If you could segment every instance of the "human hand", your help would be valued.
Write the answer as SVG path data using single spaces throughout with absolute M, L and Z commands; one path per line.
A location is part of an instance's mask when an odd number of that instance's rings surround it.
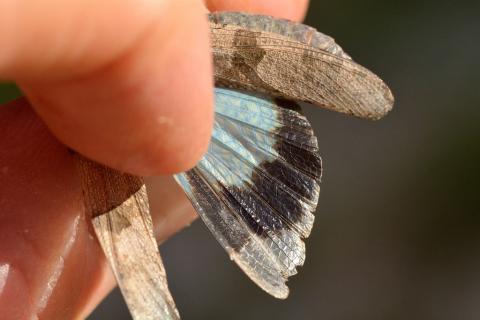
M 167 174 L 187 169 L 195 164 L 207 147 L 213 118 L 212 71 L 205 6 L 198 0 L 170 0 L 99 2 L 46 0 L 42 1 L 4 0 L 0 5 L 0 78 L 17 82 L 28 98 L 8 103 L 0 108 L 0 295 L 0 319 L 61 319 L 82 318 L 89 314 L 113 287 L 115 282 L 84 214 L 81 190 L 72 158 L 65 145 L 99 162 L 133 174 L 148 176 Z M 196 215 L 180 189 L 170 177 L 148 178 L 151 206 L 158 241 L 163 240 L 191 221 Z M 298 20 L 304 16 L 307 0 L 224 1 L 216 0 L 205 3 L 208 10 L 228 10 L 258 12 Z

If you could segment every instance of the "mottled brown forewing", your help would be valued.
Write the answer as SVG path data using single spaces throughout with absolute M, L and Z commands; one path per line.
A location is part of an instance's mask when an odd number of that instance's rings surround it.
M 92 224 L 98 239 L 134 319 L 179 319 L 179 315 L 167 286 L 166 275 L 154 236 L 145 186 L 140 178 L 118 172 L 88 160 L 80 156 L 76 156 L 83 191 L 86 213 L 92 217 Z
M 216 85 L 232 88 L 261 92 L 289 99 L 307 102 L 336 111 L 370 119 L 378 119 L 385 115 L 392 108 L 394 100 L 392 93 L 382 80 L 370 71 L 356 63 L 330 38 L 309 27 L 293 22 L 268 17 L 234 13 L 210 14 L 211 35 L 215 69 L 215 79 Z

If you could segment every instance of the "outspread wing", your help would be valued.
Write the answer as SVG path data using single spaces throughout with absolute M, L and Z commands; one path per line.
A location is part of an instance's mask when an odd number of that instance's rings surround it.
M 296 273 L 296 267 L 303 264 L 305 257 L 305 249 L 302 238 L 308 237 L 314 221 L 313 213 L 318 201 L 321 170 L 321 160 L 317 153 L 317 141 L 310 125 L 295 103 L 277 99 L 271 99 L 226 89 L 216 88 L 215 121 L 212 139 L 208 152 L 195 168 L 176 177 L 205 223 L 232 258 L 254 282 L 275 297 L 284 298 L 289 294 L 285 283 L 288 277 Z
M 237 13 L 220 13 L 210 15 L 211 36 L 215 67 L 215 79 L 218 86 L 261 92 L 291 100 L 304 101 L 336 111 L 364 118 L 379 119 L 392 109 L 394 99 L 392 93 L 384 82 L 373 73 L 356 63 L 329 37 L 318 32 L 313 28 L 285 20 L 279 20 L 270 17 Z

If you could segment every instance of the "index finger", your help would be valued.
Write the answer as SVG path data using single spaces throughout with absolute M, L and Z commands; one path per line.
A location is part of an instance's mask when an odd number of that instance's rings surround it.
M 58 139 L 73 149 L 92 159 L 120 170 L 139 175 L 165 174 L 184 170 L 193 166 L 207 148 L 213 116 L 212 69 L 208 36 L 209 32 L 204 6 L 197 0 L 86 1 L 82 0 L 63 1 L 51 0 L 36 1 L 20 0 L 4 0 L 0 4 L 0 78 L 13 80 L 20 85 L 35 109 Z

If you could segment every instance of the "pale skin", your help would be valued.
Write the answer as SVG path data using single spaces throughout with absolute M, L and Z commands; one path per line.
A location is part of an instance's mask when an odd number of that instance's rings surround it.
M 61 319 L 82 318 L 89 314 L 116 284 L 84 214 L 80 185 L 72 158 L 67 146 L 94 160 L 132 174 L 157 177 L 147 178 L 152 211 L 158 240 L 162 241 L 192 221 L 196 215 L 180 189 L 169 176 L 158 177 L 191 168 L 205 151 L 210 137 L 213 115 L 212 69 L 208 37 L 207 11 L 224 10 L 246 11 L 267 14 L 299 21 L 304 18 L 308 0 L 253 0 L 245 1 L 155 0 L 87 1 L 83 0 L 61 1 L 3 0 L 0 6 L 0 79 L 15 81 L 28 96 L 0 107 L 0 319 L 31 319 L 34 314 L 41 319 Z

